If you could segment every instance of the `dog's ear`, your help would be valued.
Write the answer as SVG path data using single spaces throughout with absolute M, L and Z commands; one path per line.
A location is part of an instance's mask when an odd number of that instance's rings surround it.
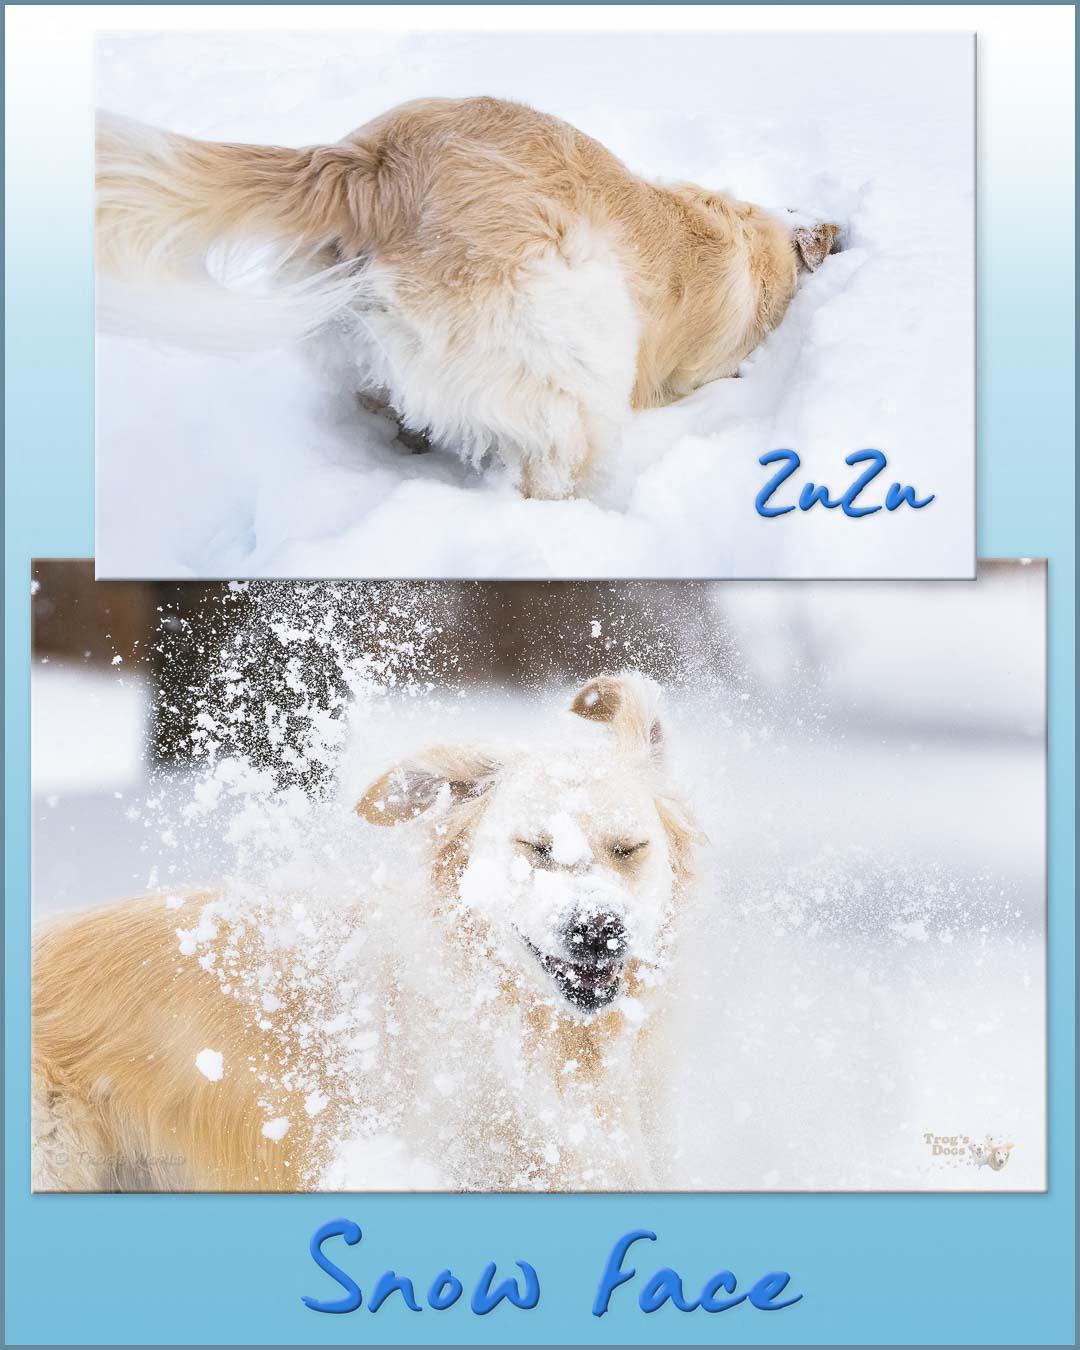
M 477 798 L 490 789 L 499 767 L 491 756 L 477 749 L 465 746 L 435 746 L 407 759 L 378 778 L 367 788 L 355 807 L 356 812 L 371 824 L 393 825 L 413 819 L 438 806 L 448 806 Z
M 816 271 L 832 250 L 835 241 L 840 232 L 840 228 L 837 224 L 823 223 L 812 228 L 797 226 L 792 232 L 792 238 L 803 265 L 811 272 Z
M 584 719 L 610 724 L 615 734 L 617 746 L 627 750 L 646 750 L 657 760 L 663 754 L 664 734 L 659 714 L 660 689 L 655 682 L 633 672 L 619 676 L 603 675 L 586 683 L 574 697 L 570 711 Z

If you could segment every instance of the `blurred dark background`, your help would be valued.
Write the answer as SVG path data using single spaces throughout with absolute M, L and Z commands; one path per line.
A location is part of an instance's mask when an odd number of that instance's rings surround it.
M 433 628 L 416 660 L 417 673 L 436 673 L 444 684 L 533 686 L 580 680 L 607 670 L 633 666 L 676 684 L 691 658 L 723 676 L 732 656 L 707 583 L 681 582 L 418 583 L 314 582 L 193 582 L 95 581 L 92 560 L 39 560 L 33 565 L 32 634 L 34 658 L 99 669 L 117 665 L 151 683 L 148 747 L 158 762 L 183 762 L 191 757 L 196 717 L 232 637 L 245 633 L 236 650 L 245 674 L 287 700 L 286 666 L 300 656 L 306 696 L 325 703 L 335 692 L 343 695 L 342 655 L 356 660 L 378 648 L 381 630 L 407 635 L 418 613 Z M 281 613 L 295 615 L 299 595 L 311 638 L 288 646 L 277 641 L 268 621 L 279 601 Z M 318 617 L 331 611 L 336 616 L 339 646 L 331 651 L 320 638 Z M 268 734 L 264 722 L 253 718 L 249 732 L 254 741 Z M 275 754 L 284 781 L 289 781 L 289 767 Z M 258 744 L 245 747 L 258 756 Z

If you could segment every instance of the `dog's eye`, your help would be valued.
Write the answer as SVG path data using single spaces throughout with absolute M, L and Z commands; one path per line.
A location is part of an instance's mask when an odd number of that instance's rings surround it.
M 543 861 L 550 861 L 552 854 L 552 845 L 550 841 L 533 841 L 521 839 L 516 841 L 520 846 L 531 852 L 534 856 Z
M 611 853 L 613 857 L 619 860 L 626 860 L 638 854 L 647 847 L 647 841 L 642 841 L 635 844 L 628 844 L 620 841 L 611 846 Z

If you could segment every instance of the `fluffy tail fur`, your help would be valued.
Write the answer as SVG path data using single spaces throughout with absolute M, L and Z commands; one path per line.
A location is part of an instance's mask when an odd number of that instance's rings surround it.
M 202 346 L 264 346 L 308 335 L 357 299 L 361 286 L 357 258 L 388 227 L 386 204 L 378 199 L 375 155 L 362 139 L 306 149 L 206 142 L 167 132 L 112 114 L 99 112 L 97 126 L 97 257 L 99 272 L 99 321 L 111 330 L 148 332 L 191 340 Z

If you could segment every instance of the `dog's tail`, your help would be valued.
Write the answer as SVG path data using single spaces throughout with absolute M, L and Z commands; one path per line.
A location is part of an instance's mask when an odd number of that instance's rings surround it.
M 98 113 L 96 146 L 98 305 L 100 323 L 115 331 L 151 331 L 208 346 L 270 346 L 311 333 L 355 300 L 360 284 L 358 257 L 388 226 L 393 204 L 380 200 L 375 152 L 361 138 L 307 149 L 208 142 L 169 133 L 114 114 Z

